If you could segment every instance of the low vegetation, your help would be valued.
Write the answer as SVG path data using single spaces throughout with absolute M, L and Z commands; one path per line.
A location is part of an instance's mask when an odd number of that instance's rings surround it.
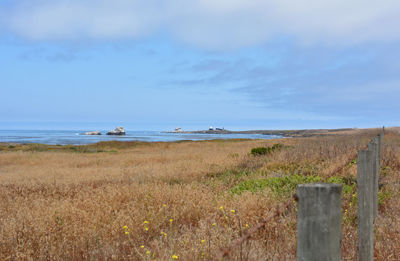
M 284 147 L 283 145 L 278 143 L 279 144 L 274 144 L 273 146 L 269 147 L 258 147 L 251 149 L 251 150 L 250 154 L 254 156 L 265 155 L 270 154 Z
M 312 182 L 331 182 L 343 184 L 343 228 L 342 255 L 344 260 L 357 260 L 357 188 L 356 184 L 357 150 L 365 148 L 371 137 L 375 136 L 378 130 L 363 131 L 355 130 L 344 135 L 268 140 L 224 140 L 195 142 L 189 141 L 165 143 L 127 142 L 106 142 L 83 146 L 66 146 L 31 144 L 0 144 L 0 260 L 213 260 L 236 239 L 252 228 L 286 202 L 290 202 L 289 208 L 272 220 L 228 254 L 230 260 L 296 260 L 296 237 L 297 207 L 292 197 L 298 184 Z M 379 217 L 375 225 L 375 260 L 400 260 L 400 194 L 400 134 L 393 132 L 386 132 L 382 154 L 379 200 Z

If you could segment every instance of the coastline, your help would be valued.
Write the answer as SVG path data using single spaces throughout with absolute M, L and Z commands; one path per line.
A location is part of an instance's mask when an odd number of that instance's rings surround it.
M 36 144 L 59 145 L 85 145 L 116 141 L 123 142 L 144 142 L 148 143 L 159 142 L 175 142 L 190 141 L 213 140 L 222 140 L 261 139 L 299 138 L 326 136 L 330 136 L 334 135 L 339 136 L 352 135 L 373 130 L 378 130 L 378 128 L 368 128 L 364 129 L 352 128 L 343 128 L 339 129 L 314 129 L 292 130 L 247 130 L 243 131 L 217 130 L 181 131 L 166 131 L 162 132 L 158 131 L 128 131 L 126 135 L 122 136 L 98 135 L 80 135 L 74 131 L 32 131 L 34 132 L 25 131 L 0 131 L 0 143 L 3 147 L 6 144 L 12 145 L 17 144 Z M 397 127 L 388 127 L 387 130 L 391 130 L 398 131 Z
M 241 131 L 219 130 L 209 130 L 187 131 L 181 131 L 177 132 L 173 131 L 167 132 L 165 133 L 172 133 L 193 134 L 252 134 L 271 135 L 280 136 L 289 138 L 290 137 L 303 137 L 322 136 L 334 134 L 347 134 L 350 132 L 358 130 L 366 130 L 368 129 L 346 128 L 341 128 L 339 129 L 312 129 L 290 130 L 251 130 Z
M 219 134 L 221 133 L 206 135 L 201 134 L 175 133 L 168 133 L 157 131 L 127 131 L 125 135 L 80 135 L 87 130 L 71 131 L 56 131 L 50 130 L 36 131 L 22 130 L 24 131 L 0 130 L 0 143 L 16 143 L 20 144 L 29 143 L 56 145 L 78 145 L 93 144 L 101 142 L 119 141 L 124 142 L 129 142 L 133 141 L 142 142 L 170 142 L 188 140 L 204 140 L 227 139 L 271 139 L 280 138 L 283 136 L 252 134 Z

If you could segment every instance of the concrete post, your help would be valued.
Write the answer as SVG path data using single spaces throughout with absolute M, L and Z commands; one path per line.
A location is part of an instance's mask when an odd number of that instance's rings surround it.
M 379 147 L 378 149 L 379 143 L 379 136 L 375 137 L 377 138 L 373 138 L 372 142 L 368 144 L 368 150 L 373 152 L 373 191 L 372 189 L 373 196 L 372 201 L 373 199 L 373 218 L 375 219 L 378 215 L 378 194 L 379 186 L 378 182 L 379 178 Z
M 297 261 L 311 261 L 316 260 L 337 261 L 341 260 L 341 221 L 342 217 L 341 198 L 342 184 L 318 183 L 320 184 L 303 184 L 298 186 L 297 193 L 299 201 L 298 206 L 298 219 L 297 228 L 298 230 L 297 255 Z
M 359 261 L 373 261 L 373 256 L 374 243 L 373 240 L 373 184 L 374 162 L 375 160 L 373 151 L 367 150 L 358 151 L 357 170 L 358 205 L 358 239 Z

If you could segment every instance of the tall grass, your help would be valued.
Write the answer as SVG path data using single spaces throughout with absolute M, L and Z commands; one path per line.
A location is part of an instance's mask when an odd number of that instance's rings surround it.
M 376 131 L 357 131 L 344 135 L 276 140 L 184 142 L 174 143 L 126 143 L 114 142 L 78 147 L 72 150 L 67 146 L 21 145 L 1 145 L 0 158 L 0 260 L 213 260 L 220 251 L 273 211 L 276 206 L 291 199 L 296 182 L 304 177 L 318 177 L 324 180 L 335 180 L 349 185 L 343 196 L 343 259 L 352 261 L 357 257 L 356 202 L 355 178 L 357 150 L 364 148 Z M 385 135 L 382 159 L 379 219 L 376 223 L 375 235 L 376 239 L 375 260 L 400 260 L 400 202 L 399 198 L 400 146 L 400 135 L 394 132 Z M 296 253 L 296 205 L 294 202 L 285 213 L 274 219 L 229 255 L 232 260 L 294 260 Z M 283 144 L 282 148 L 266 155 L 252 156 L 251 149 L 259 147 L 271 147 L 276 143 Z M 242 184 L 252 184 L 259 181 L 266 185 L 254 190 L 243 189 L 240 193 L 231 193 Z M 277 193 L 281 179 L 285 181 L 284 193 Z M 31 149 L 36 146 L 42 149 Z

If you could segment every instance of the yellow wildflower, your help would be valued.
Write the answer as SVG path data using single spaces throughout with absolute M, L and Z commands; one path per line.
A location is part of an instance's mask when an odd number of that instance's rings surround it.
M 144 245 L 142 245 L 139 247 L 143 249 L 144 247 Z
M 151 252 L 148 250 L 146 251 L 146 255 L 150 255 Z
M 216 225 L 215 221 L 212 225 L 212 226 L 216 226 Z
M 129 234 L 129 231 L 125 231 L 125 234 Z
M 248 228 L 249 228 L 249 226 L 246 222 L 245 227 Z
M 123 229 L 127 229 L 129 228 L 125 225 L 124 224 Z
M 149 222 L 145 220 L 143 223 L 146 224 L 150 223 Z
M 169 222 L 171 222 L 172 224 L 173 220 L 172 217 L 170 220 L 169 218 Z
M 233 213 L 237 212 L 233 209 L 230 211 Z
M 173 259 L 177 260 L 178 258 L 178 256 L 174 254 L 173 256 L 172 254 L 172 259 Z
M 161 204 L 163 205 L 161 206 L 165 208 L 167 205 L 165 204 Z
M 222 210 L 223 210 L 223 206 L 220 206 L 219 209 Z
M 203 239 L 202 238 L 201 243 L 205 243 L 205 240 Z
M 147 231 L 150 229 L 147 227 L 144 228 L 146 232 Z

